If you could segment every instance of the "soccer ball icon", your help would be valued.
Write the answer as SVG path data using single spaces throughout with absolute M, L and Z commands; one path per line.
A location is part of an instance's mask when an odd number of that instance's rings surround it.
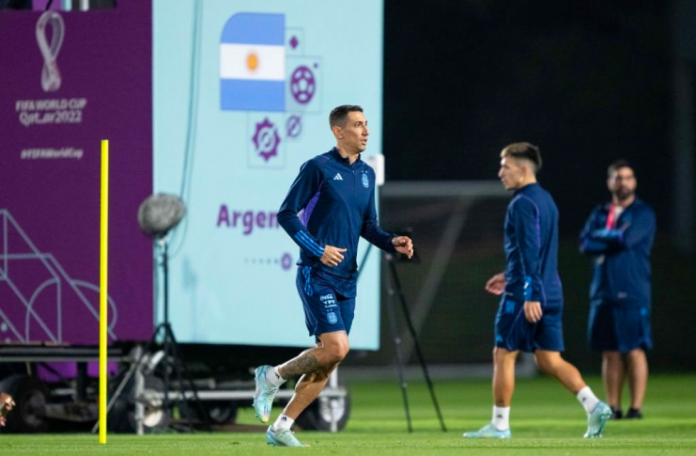
M 316 82 L 314 74 L 310 68 L 304 65 L 296 68 L 293 72 L 290 79 L 290 90 L 293 97 L 299 104 L 306 104 L 310 102 L 316 91 Z

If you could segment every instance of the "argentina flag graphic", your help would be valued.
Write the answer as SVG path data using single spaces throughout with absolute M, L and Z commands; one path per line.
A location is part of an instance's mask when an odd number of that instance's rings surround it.
M 223 29 L 220 47 L 220 101 L 222 110 L 255 111 L 285 111 L 285 16 L 280 14 L 239 13 L 230 17 Z

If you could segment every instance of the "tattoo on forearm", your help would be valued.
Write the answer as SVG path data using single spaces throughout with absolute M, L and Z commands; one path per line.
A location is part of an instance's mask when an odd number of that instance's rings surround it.
M 281 373 L 284 378 L 293 377 L 304 374 L 315 372 L 321 367 L 317 359 L 311 354 L 311 350 L 306 350 L 295 358 L 287 362 L 281 366 Z

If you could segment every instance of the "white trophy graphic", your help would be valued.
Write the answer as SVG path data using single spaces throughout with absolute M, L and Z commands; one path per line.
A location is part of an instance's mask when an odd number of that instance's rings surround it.
M 60 72 L 57 63 L 57 57 L 63 41 L 65 27 L 63 19 L 57 12 L 51 11 L 47 11 L 40 16 L 36 26 L 36 35 L 39 48 L 44 60 L 41 78 L 42 87 L 45 92 L 52 92 L 56 91 L 60 88 L 61 82 Z M 51 40 L 49 45 L 47 38 L 47 26 L 51 24 Z

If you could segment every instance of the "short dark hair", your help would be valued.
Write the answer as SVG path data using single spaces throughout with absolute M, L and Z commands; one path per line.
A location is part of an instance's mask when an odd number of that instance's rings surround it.
M 617 172 L 619 169 L 624 168 L 628 168 L 635 173 L 635 171 L 633 167 L 627 160 L 623 159 L 619 159 L 611 163 L 608 168 L 607 173 L 608 173 L 608 177 L 611 177 L 613 173 Z
M 507 157 L 511 157 L 517 159 L 522 159 L 530 161 L 533 165 L 533 171 L 535 175 L 542 168 L 542 160 L 539 147 L 527 142 L 521 142 L 519 143 L 512 143 L 505 147 L 500 154 L 502 158 Z
M 332 110 L 329 117 L 330 127 L 339 126 L 343 126 L 347 117 L 349 112 L 363 112 L 362 106 L 354 105 L 342 105 L 337 107 Z

